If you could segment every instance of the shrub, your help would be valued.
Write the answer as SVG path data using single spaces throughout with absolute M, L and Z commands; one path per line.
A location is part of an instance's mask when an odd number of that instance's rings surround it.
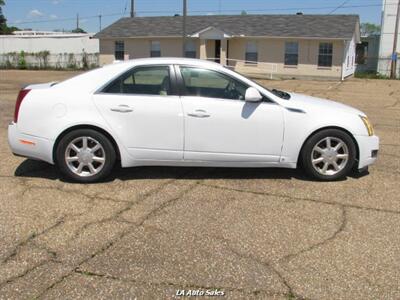
M 366 71 L 364 72 L 357 72 L 353 75 L 357 78 L 368 79 L 390 79 L 390 77 L 379 73 L 374 71 Z M 396 78 L 399 79 L 400 79 L 400 78 Z
M 18 68 L 21 69 L 25 69 L 27 68 L 27 64 L 25 58 L 25 52 L 23 51 L 21 51 L 19 55 L 18 64 Z

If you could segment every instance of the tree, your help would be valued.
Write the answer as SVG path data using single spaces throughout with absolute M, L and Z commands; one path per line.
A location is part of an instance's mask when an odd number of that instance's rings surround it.
M 88 33 L 85 31 L 81 28 L 77 28 L 73 30 L 72 29 L 72 33 Z
M 6 19 L 3 14 L 2 9 L 3 4 L 4 6 L 4 0 L 0 0 L 0 34 L 5 34 L 6 29 L 7 27 L 6 23 Z
M 241 13 L 241 15 L 247 15 L 247 12 L 244 10 L 242 10 Z
M 12 27 L 8 27 L 6 23 L 7 20 L 3 14 L 2 10 L 2 6 L 6 5 L 5 4 L 4 0 L 0 0 L 0 35 L 9 34 L 10 34 L 14 31 L 18 30 L 18 28 L 13 26 Z
M 375 35 L 380 34 L 381 30 L 381 26 L 371 23 L 362 23 L 360 27 L 361 35 L 364 36 Z

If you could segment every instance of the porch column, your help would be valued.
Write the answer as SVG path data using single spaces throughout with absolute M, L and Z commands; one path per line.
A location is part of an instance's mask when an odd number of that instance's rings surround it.
M 222 39 L 221 41 L 220 58 L 220 64 L 225 66 L 226 64 L 227 66 L 227 39 Z
M 199 55 L 200 53 L 199 58 L 201 59 L 205 59 L 203 60 L 207 59 L 206 50 L 206 40 L 204 39 L 200 39 L 200 48 Z

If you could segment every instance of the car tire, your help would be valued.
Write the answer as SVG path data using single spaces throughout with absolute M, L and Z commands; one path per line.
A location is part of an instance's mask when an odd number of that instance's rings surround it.
M 55 161 L 60 171 L 69 179 L 76 182 L 87 183 L 99 181 L 109 175 L 115 163 L 116 157 L 116 153 L 113 145 L 109 139 L 103 134 L 97 131 L 90 129 L 79 129 L 70 132 L 63 136 L 57 146 Z
M 356 146 L 351 136 L 347 133 L 341 130 L 335 129 L 326 129 L 318 132 L 311 136 L 304 144 L 301 154 L 301 163 L 307 174 L 317 180 L 328 181 L 342 179 L 352 171 L 356 158 Z

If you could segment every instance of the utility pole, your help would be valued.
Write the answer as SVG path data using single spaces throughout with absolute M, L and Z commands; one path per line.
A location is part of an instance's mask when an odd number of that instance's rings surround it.
M 101 14 L 97 17 L 99 17 L 99 31 L 103 30 L 102 29 L 102 15 Z
M 392 54 L 391 71 L 391 79 L 395 79 L 396 77 L 398 55 L 397 54 L 397 44 L 399 31 L 400 7 L 400 0 L 399 0 L 397 10 L 396 18 L 394 35 L 393 50 Z
M 183 0 L 183 11 L 182 28 L 182 57 L 185 57 L 185 53 L 186 37 L 186 25 L 187 7 L 187 0 Z
M 130 16 L 131 18 L 135 17 L 135 5 L 134 0 L 131 0 L 131 5 Z
M 79 27 L 79 13 L 77 13 L 76 25 L 76 29 L 80 28 Z

